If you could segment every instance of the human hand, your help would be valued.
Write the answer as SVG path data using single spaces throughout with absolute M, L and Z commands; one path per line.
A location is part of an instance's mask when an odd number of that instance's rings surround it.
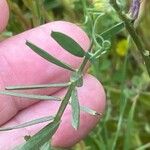
M 3 89 L 7 86 L 21 84 L 25 85 L 38 84 L 42 84 L 62 82 L 68 81 L 70 76 L 70 72 L 62 69 L 50 63 L 49 63 L 33 52 L 30 48 L 25 45 L 26 40 L 30 41 L 33 43 L 46 50 L 51 54 L 61 60 L 71 65 L 76 69 L 80 64 L 82 60 L 71 55 L 62 48 L 50 37 L 50 33 L 52 30 L 62 32 L 68 35 L 78 42 L 85 51 L 89 48 L 90 42 L 86 34 L 78 27 L 70 23 L 61 21 L 57 21 L 43 25 L 10 38 L 0 43 L 0 89 Z M 48 101 L 42 101 L 38 102 L 20 98 L 16 98 L 7 96 L 0 96 L 0 125 L 3 127 L 9 126 L 13 126 L 19 124 L 38 118 L 46 116 L 55 114 L 57 112 L 60 102 Z M 86 113 L 81 112 L 80 123 L 80 128 L 76 131 L 71 125 L 71 110 L 69 105 L 63 116 L 62 121 L 59 128 L 55 134 L 52 139 L 52 145 L 58 147 L 69 147 L 73 145 L 80 140 L 86 136 L 90 131 L 98 122 L 99 118 L 90 115 Z M 81 105 L 86 106 L 97 111 L 98 112 L 103 113 L 105 106 L 105 93 L 102 86 L 93 76 L 86 74 L 84 77 L 84 83 L 83 87 L 78 88 L 78 94 L 79 100 Z M 24 136 L 29 135 L 33 135 L 42 128 L 46 123 L 36 125 L 16 130 L 4 132 L 0 132 L 0 149 L 7 150 L 13 149 L 16 146 L 24 142 Z M 7 22 L 8 14 L 7 4 L 5 0 L 1 0 L 0 3 L 0 12 L 0 28 L 1 32 Z M 32 90 L 32 93 L 36 94 L 57 95 L 61 97 L 65 95 L 66 89 L 50 88 L 52 89 L 40 90 Z

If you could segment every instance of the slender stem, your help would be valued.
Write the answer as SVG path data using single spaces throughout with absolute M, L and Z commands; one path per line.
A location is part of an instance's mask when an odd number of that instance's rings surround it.
M 69 102 L 69 100 L 71 96 L 71 94 L 73 90 L 75 87 L 75 86 L 72 82 L 71 85 L 70 85 L 66 94 L 62 102 L 56 115 L 54 121 L 58 122 L 59 121 L 60 121 L 63 114 Z
M 79 73 L 83 72 L 84 69 L 86 65 L 90 58 L 90 56 L 88 56 L 89 54 L 89 52 L 91 52 L 93 45 L 93 41 L 91 41 L 91 43 L 90 47 L 87 52 L 87 56 L 86 55 L 81 65 L 80 66 L 80 67 L 77 72 Z
M 56 115 L 54 121 L 56 121 L 56 122 L 61 120 L 61 118 L 66 108 L 69 103 L 69 100 L 71 96 L 72 92 L 77 85 L 76 86 L 76 82 L 70 81 L 70 87 L 69 85 L 68 90 L 62 102 Z M 90 58 L 88 57 L 84 57 L 84 58 L 79 69 L 78 69 L 76 73 L 80 75 L 83 71 L 86 65 Z M 92 41 L 89 49 L 87 53 L 91 51 L 93 44 L 93 43 Z
M 88 12 L 86 8 L 87 6 L 86 5 L 86 1 L 85 0 L 81 0 L 81 1 L 83 8 L 85 17 L 88 13 Z
M 128 31 L 134 42 L 137 47 L 137 48 L 141 54 L 145 63 L 149 76 L 150 76 L 150 55 L 146 56 L 145 53 L 146 50 L 142 42 L 141 38 L 140 38 L 135 30 L 135 29 L 132 23 L 131 24 L 131 20 L 128 18 L 127 17 L 121 10 L 116 2 L 116 0 L 110 0 L 110 2 L 111 4 L 118 14 L 118 15 L 122 21 L 124 21 L 125 26 L 127 31 Z
M 85 58 L 78 71 L 76 72 L 82 72 L 84 69 L 89 59 L 90 58 L 86 57 Z

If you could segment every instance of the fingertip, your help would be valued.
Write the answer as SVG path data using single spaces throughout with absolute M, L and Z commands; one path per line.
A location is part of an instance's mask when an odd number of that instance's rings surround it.
M 0 32 L 4 30 L 8 22 L 9 16 L 9 10 L 8 5 L 6 0 L 0 0 Z
M 67 148 L 72 146 L 87 136 L 87 135 L 97 124 L 101 118 L 101 116 L 93 116 L 88 114 L 84 112 L 81 113 L 80 124 L 80 126 L 78 130 L 76 130 L 72 127 L 71 122 L 71 108 L 68 104 L 68 106 L 62 118 L 62 121 L 59 128 L 56 132 L 52 139 L 52 146 L 56 147 Z M 104 113 L 106 100 L 105 93 L 103 87 L 97 79 L 90 75 L 86 75 L 85 74 L 83 87 L 78 88 L 78 97 L 81 105 L 84 106 L 88 107 L 98 112 L 99 113 Z M 56 114 L 60 105 L 60 103 L 59 102 L 49 101 L 45 101 L 36 104 L 22 111 L 15 117 L 4 125 L 8 127 L 21 124 L 30 120 Z M 38 125 L 27 127 L 23 129 L 12 131 L 1 133 L 0 134 L 0 149 L 11 149 L 15 146 L 24 142 L 24 136 L 27 135 L 31 135 L 31 136 L 38 132 L 38 131 L 47 124 L 38 124 Z M 67 89 L 63 89 L 53 95 L 53 96 L 57 96 L 61 97 L 65 95 Z M 8 137 L 11 139 L 8 145 L 8 140 L 7 142 Z

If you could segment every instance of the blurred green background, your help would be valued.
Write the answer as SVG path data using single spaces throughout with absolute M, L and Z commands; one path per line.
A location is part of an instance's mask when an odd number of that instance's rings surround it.
M 110 39 L 112 44 L 111 48 L 107 53 L 103 55 L 95 62 L 91 66 L 88 71 L 99 79 L 104 86 L 107 94 L 107 106 L 105 115 L 97 127 L 82 141 L 70 149 L 75 150 L 113 150 L 111 149 L 120 150 L 146 150 L 150 149 L 150 79 L 143 63 L 141 57 L 133 43 L 129 47 L 127 39 L 128 35 L 126 31 L 124 30 Z M 88 33 L 89 37 L 93 38 L 92 31 L 95 25 L 95 34 L 100 34 L 120 21 L 116 14 L 108 3 L 108 0 L 8 0 L 9 5 L 11 10 L 9 23 L 7 29 L 0 37 L 2 39 L 6 38 L 42 24 L 56 20 L 64 20 L 72 22 L 80 26 Z M 145 45 L 147 50 L 150 50 L 150 1 L 147 0 L 144 8 L 143 17 L 140 24 L 137 29 L 137 30 Z M 127 12 L 130 1 L 120 0 L 120 6 Z M 95 44 L 94 51 L 98 48 Z

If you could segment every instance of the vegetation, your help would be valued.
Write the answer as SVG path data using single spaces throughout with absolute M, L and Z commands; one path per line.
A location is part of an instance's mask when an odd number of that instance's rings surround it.
M 120 11 L 121 7 L 127 14 L 132 1 L 127 2 L 123 0 L 119 0 L 119 9 L 114 0 L 109 1 L 105 0 L 48 0 L 8 0 L 11 11 L 11 17 L 6 31 L 1 36 L 3 39 L 50 21 L 59 20 L 66 20 L 80 25 L 88 34 L 94 43 L 93 50 L 94 55 L 103 47 L 105 48 L 97 58 L 92 61 L 91 66 L 88 71 L 101 81 L 104 86 L 107 93 L 107 108 L 104 117 L 94 130 L 82 141 L 80 142 L 71 149 L 76 150 L 114 150 L 119 149 L 128 150 L 132 149 L 141 150 L 145 150 L 150 148 L 150 119 L 149 115 L 150 111 L 150 71 L 149 73 L 150 65 L 150 45 L 149 41 L 150 37 L 149 27 L 150 21 L 150 15 L 149 11 L 150 1 L 142 1 L 147 3 L 141 7 L 139 16 L 135 18 L 131 18 L 131 20 Z M 58 33 L 53 34 L 54 39 L 58 40 Z M 34 49 L 32 43 L 28 42 L 27 45 Z M 134 33 L 134 27 L 136 28 L 138 35 Z M 82 57 L 82 52 L 78 55 Z M 77 127 L 76 122 L 73 126 Z M 133 27 L 133 21 L 135 26 Z

